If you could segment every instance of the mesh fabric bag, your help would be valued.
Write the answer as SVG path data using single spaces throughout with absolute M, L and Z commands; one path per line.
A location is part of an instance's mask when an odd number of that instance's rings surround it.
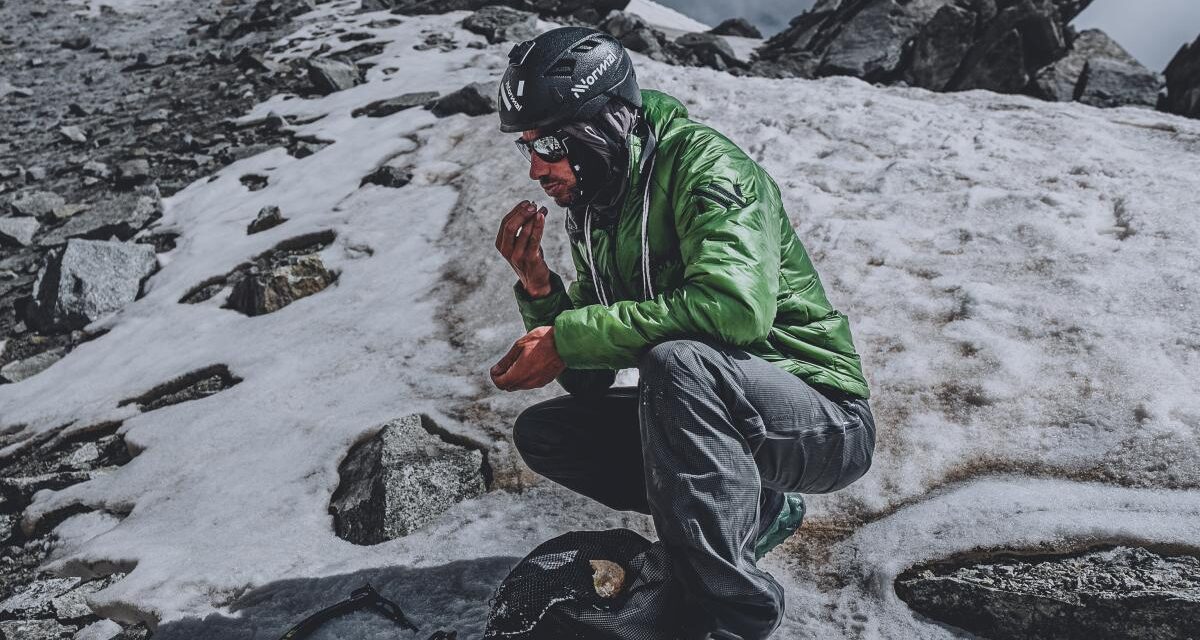
M 678 591 L 671 579 L 667 557 L 661 543 L 651 543 L 635 532 L 625 529 L 571 532 L 544 542 L 519 562 L 500 585 L 492 598 L 485 640 L 673 640 L 677 637 L 679 599 Z M 623 588 L 609 596 L 600 595 L 594 585 L 592 560 L 605 560 L 619 565 L 624 571 Z

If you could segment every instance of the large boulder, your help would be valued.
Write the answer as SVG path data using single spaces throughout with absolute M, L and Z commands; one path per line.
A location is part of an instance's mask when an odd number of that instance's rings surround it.
M 5 217 L 0 219 L 0 247 L 27 246 L 31 244 L 34 235 L 39 229 L 41 225 L 36 218 L 26 217 Z
M 1159 91 L 1162 84 L 1157 74 L 1150 71 L 1139 63 L 1129 64 L 1117 60 L 1101 58 L 1092 58 L 1086 64 L 1075 91 L 1075 101 L 1098 107 L 1142 106 L 1153 108 L 1157 104 Z
M 115 237 L 121 240 L 128 240 L 162 215 L 162 203 L 158 188 L 152 184 L 135 192 L 120 193 L 99 202 L 85 211 L 70 218 L 65 224 L 44 234 L 37 242 L 44 247 L 63 244 L 72 238 L 106 240 Z
M 480 82 L 469 84 L 430 103 L 429 107 L 434 115 L 438 117 L 445 117 L 455 114 L 464 114 L 470 116 L 478 116 L 496 112 L 496 106 L 497 86 L 493 83 Z
M 351 88 L 357 84 L 360 79 L 358 67 L 352 62 L 327 58 L 307 58 L 305 62 L 309 81 L 313 89 L 318 93 L 324 95 Z
M 531 39 L 537 35 L 537 16 L 532 13 L 498 5 L 489 5 L 477 11 L 463 20 L 462 25 L 464 29 L 485 36 L 489 43 L 497 43 L 507 41 L 518 42 Z
M 1200 35 L 1191 45 L 1185 44 L 1177 53 L 1165 69 L 1167 92 L 1164 107 L 1169 112 L 1193 118 L 1200 118 Z
M 744 37 L 761 39 L 763 36 L 759 29 L 744 18 L 740 17 L 726 19 L 708 32 L 710 33 L 720 35 Z
M 489 471 L 481 447 L 439 429 L 428 416 L 414 414 L 386 423 L 375 436 L 353 447 L 339 466 L 340 483 L 332 497 L 330 509 L 338 536 L 357 544 L 374 544 L 405 535 L 432 521 L 457 502 L 484 494 Z
M 157 263 L 153 247 L 144 244 L 70 239 L 64 247 L 48 251 L 45 262 L 34 284 L 33 299 L 25 318 L 30 326 L 40 331 L 64 331 L 81 328 L 107 314 L 115 311 L 137 298 L 143 281 L 155 271 Z
M 787 29 L 768 40 L 757 52 L 754 72 L 771 76 L 802 75 L 810 76 L 851 75 L 873 82 L 903 82 L 935 90 L 987 89 L 1005 92 L 1024 91 L 1035 71 L 1061 57 L 1067 51 L 1066 26 L 1091 0 L 855 0 L 822 0 L 809 11 L 794 18 Z
M 234 286 L 225 306 L 249 316 L 256 316 L 274 312 L 301 298 L 312 295 L 324 289 L 336 280 L 336 275 L 327 269 L 319 255 L 314 253 L 305 255 L 285 255 L 276 260 L 251 266 Z
M 1164 557 L 1142 548 L 1119 547 L 1108 550 L 1055 558 L 1029 559 L 1002 557 L 987 563 L 955 568 L 911 570 L 898 578 L 895 586 L 898 596 L 921 614 L 996 640 L 1036 638 L 1059 638 L 1067 640 L 1091 640 L 1191 638 L 1200 627 L 1200 560 L 1192 556 Z
M 364 8 L 380 9 L 388 8 L 397 13 L 408 14 L 438 14 L 461 10 L 478 10 L 489 5 L 502 5 L 547 16 L 571 16 L 587 13 L 602 16 L 611 10 L 623 10 L 628 4 L 629 0 L 366 0 L 363 4 Z
M 1103 31 L 1098 29 L 1089 29 L 1079 33 L 1072 42 L 1070 52 L 1060 59 L 1044 67 L 1037 72 L 1031 90 L 1032 95 L 1044 99 L 1054 101 L 1074 101 L 1075 92 L 1087 62 L 1092 59 L 1109 59 L 1132 65 L 1139 64 L 1131 55 Z

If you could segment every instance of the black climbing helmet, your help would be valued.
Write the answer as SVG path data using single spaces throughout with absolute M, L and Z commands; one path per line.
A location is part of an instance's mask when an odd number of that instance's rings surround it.
M 634 107 L 641 107 L 641 97 L 631 59 L 619 41 L 605 32 L 585 27 L 561 27 L 546 32 L 531 40 L 516 44 L 509 54 L 509 65 L 499 85 L 499 111 L 502 132 L 515 132 L 557 125 L 568 121 L 590 119 L 612 98 L 619 97 Z

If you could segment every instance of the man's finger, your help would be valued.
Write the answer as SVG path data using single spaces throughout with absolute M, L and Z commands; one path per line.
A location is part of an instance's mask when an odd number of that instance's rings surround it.
M 516 360 L 522 349 L 522 345 L 514 343 L 507 353 L 491 368 L 491 373 L 494 379 L 498 375 L 505 373 Z
M 542 235 L 544 228 L 547 211 L 545 207 L 542 207 L 535 216 L 533 227 L 530 233 L 529 246 L 539 248 Z
M 503 255 L 511 259 L 515 243 L 517 239 L 516 233 L 527 221 L 532 212 L 530 208 L 523 208 L 505 222 L 502 228 L 502 235 L 500 239 L 501 244 L 500 250 Z
M 544 219 L 539 210 L 533 214 L 532 218 L 528 220 L 524 226 L 520 237 L 516 239 L 514 246 L 513 261 L 519 264 L 528 259 L 531 253 L 537 246 L 540 236 L 539 221 Z
M 505 229 L 509 221 L 516 215 L 521 212 L 525 211 L 528 207 L 532 205 L 528 200 L 523 200 L 518 204 L 504 216 L 498 228 L 496 239 L 496 245 L 497 250 L 501 250 L 505 233 Z

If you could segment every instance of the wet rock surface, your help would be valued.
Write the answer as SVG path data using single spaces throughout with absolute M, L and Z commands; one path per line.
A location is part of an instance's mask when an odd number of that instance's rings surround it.
M 485 493 L 490 474 L 484 453 L 486 447 L 441 430 L 428 416 L 414 414 L 389 422 L 373 437 L 353 447 L 339 467 L 340 483 L 331 500 L 330 511 L 334 516 L 336 535 L 357 544 L 368 545 L 403 536 L 432 521 L 455 503 Z
M 1071 556 L 1027 558 L 1005 555 L 985 564 L 955 567 L 915 568 L 898 577 L 895 586 L 897 595 L 922 615 L 992 639 L 1024 639 L 1103 640 L 1114 639 L 1175 640 L 1191 637 L 1200 626 L 1200 559 L 1186 555 L 1162 555 L 1139 547 L 1118 547 Z

